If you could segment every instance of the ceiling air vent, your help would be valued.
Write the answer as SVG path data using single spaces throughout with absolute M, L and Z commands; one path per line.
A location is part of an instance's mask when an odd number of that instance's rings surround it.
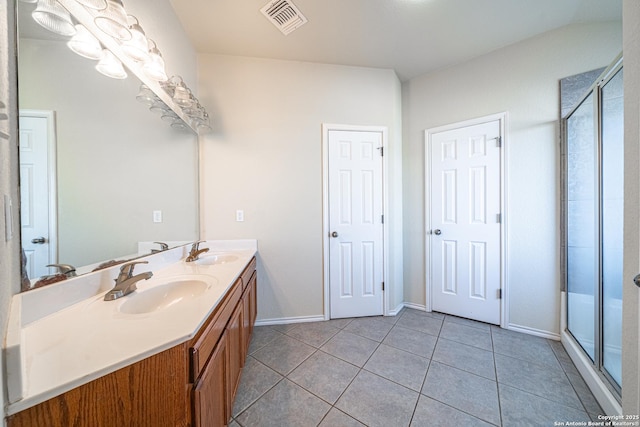
M 273 0 L 263 7 L 261 11 L 282 33 L 286 35 L 290 33 L 307 22 L 307 20 L 292 2 L 288 0 Z

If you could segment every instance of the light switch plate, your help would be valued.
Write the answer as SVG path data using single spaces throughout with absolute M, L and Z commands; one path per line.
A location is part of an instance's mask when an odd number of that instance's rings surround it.
M 236 213 L 236 221 L 239 222 L 243 222 L 244 220 L 244 211 L 242 210 L 237 210 Z
M 162 211 L 160 210 L 154 210 L 153 213 L 153 222 L 156 223 L 162 223 Z

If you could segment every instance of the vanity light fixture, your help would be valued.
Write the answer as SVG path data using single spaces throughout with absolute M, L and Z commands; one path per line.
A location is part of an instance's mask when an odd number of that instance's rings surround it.
M 144 73 L 150 78 L 157 81 L 162 82 L 167 81 L 168 77 L 165 70 L 165 63 L 159 50 L 156 44 L 152 39 L 148 39 L 148 45 L 151 46 L 148 52 L 149 59 L 144 63 L 143 68 Z
M 103 10 L 107 8 L 107 1 L 105 0 L 76 0 L 76 2 L 86 7 L 87 8 L 95 10 Z
M 110 50 L 104 49 L 102 57 L 96 66 L 96 70 L 106 76 L 117 79 L 124 79 L 128 76 L 122 64 L 115 56 Z
M 123 4 L 121 0 L 107 0 L 107 5 L 106 9 L 99 11 L 94 18 L 95 25 L 102 31 L 108 35 L 118 40 L 124 41 L 132 39 L 132 35 L 130 31 L 126 13 Z
M 76 31 L 68 11 L 55 0 L 38 0 L 36 9 L 32 13 L 33 19 L 39 24 L 46 29 L 57 34 L 65 36 L 73 36 Z
M 149 49 L 149 44 L 144 32 L 139 23 L 138 19 L 132 15 L 128 15 L 127 18 L 130 23 L 129 30 L 131 34 L 131 39 L 124 41 L 121 46 L 124 53 L 129 57 L 135 61 L 142 62 L 146 62 L 151 60 Z
M 83 57 L 94 60 L 99 60 L 102 58 L 103 52 L 100 42 L 81 24 L 75 25 L 76 30 L 76 34 L 67 42 L 67 46 L 74 52 Z

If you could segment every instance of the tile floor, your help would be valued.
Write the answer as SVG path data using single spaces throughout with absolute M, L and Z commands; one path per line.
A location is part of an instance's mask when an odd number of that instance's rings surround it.
M 555 421 L 589 421 L 602 411 L 560 343 L 501 329 L 497 327 L 448 315 L 406 309 L 398 316 L 330 320 L 325 322 L 256 327 L 234 405 L 232 427 L 272 426 L 277 427 L 302 426 L 340 427 L 361 426 L 553 426 Z

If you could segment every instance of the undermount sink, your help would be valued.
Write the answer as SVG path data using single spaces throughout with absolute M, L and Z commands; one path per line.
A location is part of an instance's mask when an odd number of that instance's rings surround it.
M 225 254 L 212 254 L 208 255 L 202 255 L 199 259 L 195 261 L 196 264 L 201 265 L 211 265 L 222 264 L 236 261 L 239 258 L 235 255 Z
M 164 309 L 197 297 L 204 293 L 210 286 L 210 279 L 207 281 L 195 278 L 186 277 L 173 279 L 169 282 L 155 285 L 145 290 L 139 290 L 123 298 L 127 299 L 120 305 L 118 310 L 123 313 L 130 314 L 142 314 L 149 313 Z

